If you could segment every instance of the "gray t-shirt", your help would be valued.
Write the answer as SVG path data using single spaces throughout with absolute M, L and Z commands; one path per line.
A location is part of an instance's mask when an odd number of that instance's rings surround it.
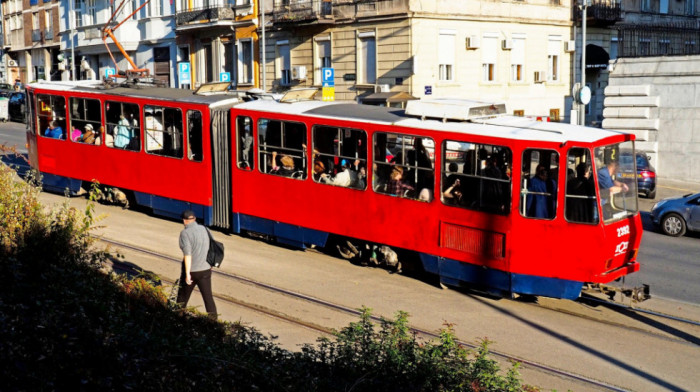
M 189 224 L 181 231 L 179 239 L 179 245 L 184 255 L 190 255 L 192 258 L 191 272 L 204 271 L 212 268 L 207 262 L 206 258 L 209 248 L 210 240 L 206 228 L 200 225 L 199 226 L 196 221 Z

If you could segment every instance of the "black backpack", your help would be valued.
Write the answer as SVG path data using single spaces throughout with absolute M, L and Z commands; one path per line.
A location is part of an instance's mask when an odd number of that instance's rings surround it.
M 209 249 L 207 255 L 207 262 L 213 267 L 220 267 L 221 264 L 224 258 L 224 247 L 223 243 L 215 240 L 212 235 L 208 228 L 206 228 L 209 236 L 210 242 Z

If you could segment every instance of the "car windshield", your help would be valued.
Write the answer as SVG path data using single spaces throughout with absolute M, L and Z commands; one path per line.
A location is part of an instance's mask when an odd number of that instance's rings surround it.
M 595 148 L 596 173 L 603 219 L 606 224 L 612 223 L 633 215 L 638 212 L 637 193 L 637 175 L 635 163 L 634 141 L 622 142 Z

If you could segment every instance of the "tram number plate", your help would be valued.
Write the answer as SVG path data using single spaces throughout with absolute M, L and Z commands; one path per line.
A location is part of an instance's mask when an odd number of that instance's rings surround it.
M 629 243 L 627 241 L 619 243 L 616 247 L 615 254 L 615 256 L 618 256 L 623 254 L 627 252 L 628 246 Z
M 617 233 L 618 237 L 620 237 L 631 234 L 630 233 L 630 230 L 629 225 L 628 225 L 617 228 Z

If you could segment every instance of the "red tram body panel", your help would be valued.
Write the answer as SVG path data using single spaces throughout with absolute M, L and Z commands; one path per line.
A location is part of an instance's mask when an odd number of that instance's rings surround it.
M 585 283 L 607 283 L 640 269 L 635 257 L 641 241 L 642 229 L 637 200 L 634 160 L 620 158 L 634 153 L 634 135 L 502 115 L 503 106 L 452 100 L 415 101 L 405 111 L 338 102 L 263 100 L 242 102 L 226 94 L 201 96 L 175 89 L 105 90 L 67 84 L 42 83 L 28 86 L 31 125 L 27 135 L 32 166 L 44 175 L 48 188 L 58 191 L 66 187 L 72 191 L 93 180 L 134 193 L 136 203 L 149 206 L 158 214 L 174 217 L 184 208 L 193 208 L 206 224 L 237 232 L 260 232 L 278 241 L 303 248 L 309 245 L 336 247 L 343 257 L 391 261 L 393 256 L 416 257 L 423 269 L 451 285 L 469 285 L 506 295 L 516 293 L 575 299 Z M 101 144 L 55 139 L 54 122 L 63 124 L 65 140 L 75 128 L 100 128 Z M 128 145 L 120 138 L 129 130 L 132 142 Z M 114 137 L 113 145 L 107 146 L 109 135 Z

